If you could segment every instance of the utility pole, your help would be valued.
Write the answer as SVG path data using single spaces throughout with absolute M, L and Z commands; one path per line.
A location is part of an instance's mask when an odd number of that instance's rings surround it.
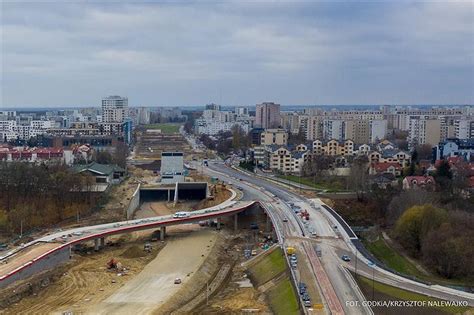
M 21 220 L 20 223 L 20 238 L 22 238 L 23 234 L 23 220 Z

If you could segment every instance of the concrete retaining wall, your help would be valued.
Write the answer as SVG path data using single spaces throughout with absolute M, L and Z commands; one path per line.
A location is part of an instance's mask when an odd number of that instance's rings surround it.
M 139 206 L 140 204 L 140 185 L 139 183 L 134 193 L 131 198 L 129 205 L 127 209 L 126 216 L 127 214 L 127 219 L 131 219 L 133 217 L 134 213 Z
M 3 288 L 12 283 L 21 280 L 26 279 L 45 270 L 52 269 L 62 263 L 67 262 L 70 258 L 70 252 L 69 245 L 38 260 L 34 263 L 27 267 L 15 273 L 9 277 L 0 282 L 0 288 Z

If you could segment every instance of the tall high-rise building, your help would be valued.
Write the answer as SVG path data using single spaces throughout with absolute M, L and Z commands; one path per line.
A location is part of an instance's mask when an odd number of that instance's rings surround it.
M 418 145 L 428 144 L 433 146 L 439 143 L 441 138 L 441 121 L 437 119 L 427 119 L 416 116 L 409 119 L 409 135 L 408 140 L 410 147 L 414 147 Z
M 353 141 L 357 144 L 367 144 L 370 139 L 370 120 L 348 120 L 344 122 L 344 139 L 349 139 Z
M 256 115 L 255 126 L 263 128 L 275 128 L 279 127 L 280 123 L 280 104 L 276 104 L 272 102 L 264 102 L 264 103 L 256 105 Z
M 128 98 L 124 97 L 116 96 L 110 96 L 102 99 L 102 122 L 109 123 L 115 122 L 116 123 L 123 123 L 127 119 L 129 115 L 128 110 Z
M 474 137 L 474 117 L 464 117 L 455 121 L 455 128 L 454 137 L 458 138 L 459 139 L 473 139 Z
M 322 117 L 318 116 L 309 116 L 308 121 L 308 126 L 306 132 L 306 136 L 307 140 L 319 140 L 323 139 L 323 127 L 324 125 Z

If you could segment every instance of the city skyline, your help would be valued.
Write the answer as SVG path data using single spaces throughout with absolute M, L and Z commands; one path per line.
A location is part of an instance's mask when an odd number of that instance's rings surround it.
M 129 97 L 131 106 L 179 106 L 204 104 L 212 102 L 223 104 L 256 104 L 270 100 L 282 104 L 472 104 L 474 100 L 474 41 L 473 3 L 325 3 L 240 3 L 132 4 L 114 3 L 17 3 L 2 3 L 3 48 L 1 108 L 100 106 L 101 97 L 117 94 Z

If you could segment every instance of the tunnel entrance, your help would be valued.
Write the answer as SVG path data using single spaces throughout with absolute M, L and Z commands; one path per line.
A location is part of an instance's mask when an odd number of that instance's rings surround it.
M 208 186 L 207 182 L 191 183 L 177 183 L 176 185 L 163 187 L 164 186 L 156 187 L 144 187 L 140 188 L 140 202 L 161 201 L 174 201 L 176 192 L 177 190 L 177 201 L 188 200 L 202 200 L 207 198 L 208 194 Z

